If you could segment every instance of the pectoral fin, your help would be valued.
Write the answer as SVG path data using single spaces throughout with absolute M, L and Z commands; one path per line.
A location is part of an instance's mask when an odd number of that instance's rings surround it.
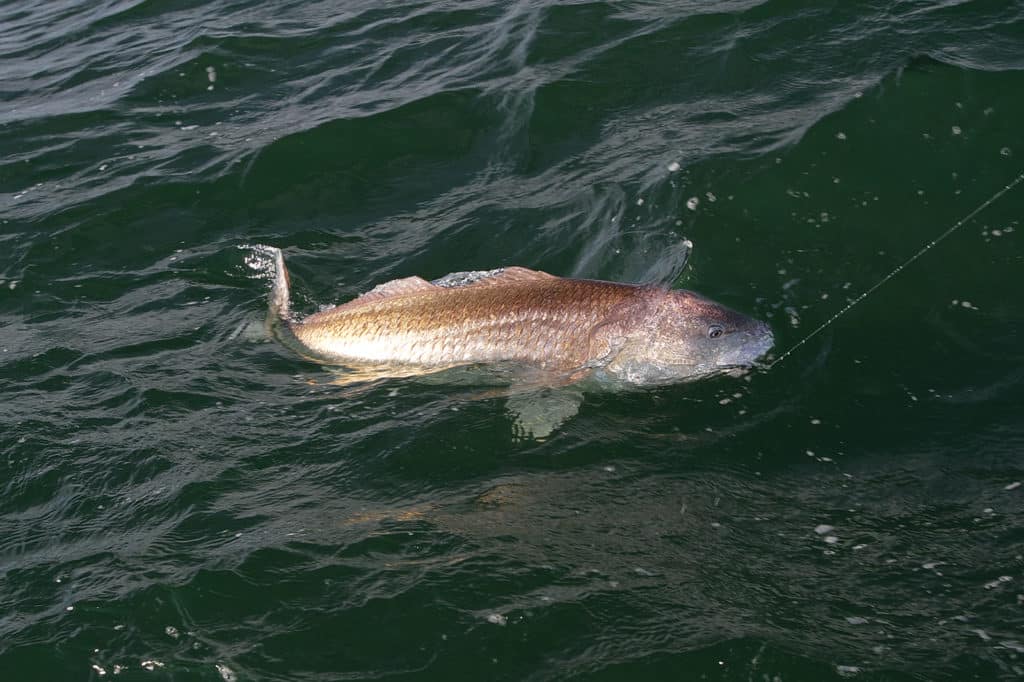
M 562 387 L 558 388 L 546 388 L 531 392 L 515 392 L 507 399 L 506 408 L 514 419 L 513 432 L 516 440 L 543 440 L 549 436 L 564 423 L 578 413 L 583 397 L 582 391 L 573 387 Z

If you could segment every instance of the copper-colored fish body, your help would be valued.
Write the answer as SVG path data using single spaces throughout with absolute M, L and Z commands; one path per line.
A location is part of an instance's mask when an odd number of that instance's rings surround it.
M 280 316 L 305 353 L 325 362 L 357 368 L 370 366 L 393 367 L 402 375 L 470 364 L 512 363 L 573 377 L 592 370 L 631 384 L 664 383 L 751 362 L 772 346 L 767 326 L 691 292 L 603 281 L 563 278 L 519 267 L 448 275 L 431 283 L 416 276 L 388 282 L 347 303 L 292 322 L 288 313 L 288 280 L 283 260 L 277 251 L 277 272 L 272 299 L 272 313 Z
M 642 287 L 605 282 L 565 279 L 523 269 L 511 268 L 473 284 L 445 287 L 419 280 L 404 280 L 354 301 L 308 317 L 292 329 L 298 339 L 313 352 L 329 361 L 411 364 L 427 367 L 482 363 L 515 362 L 557 371 L 569 371 L 609 352 L 608 325 L 625 316 L 641 315 L 650 297 Z

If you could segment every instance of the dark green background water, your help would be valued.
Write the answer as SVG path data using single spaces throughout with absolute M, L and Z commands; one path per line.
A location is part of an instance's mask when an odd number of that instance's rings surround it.
M 246 263 L 245 243 L 283 246 L 301 310 L 343 300 L 390 278 L 519 264 L 559 274 L 687 286 L 772 323 L 780 352 L 1024 171 L 1024 4 L 1009 1 L 456 3 L 208 2 L 20 0 L 0 9 L 0 680 L 266 680 L 433 679 L 983 680 L 1022 677 L 1024 669 L 1024 345 L 1022 184 L 773 370 L 642 392 L 588 396 L 579 414 L 545 442 L 515 441 L 503 399 L 467 400 L 462 389 L 395 380 L 352 395 L 326 384 L 329 375 L 262 336 L 267 285 Z M 683 269 L 684 237 L 696 245 Z

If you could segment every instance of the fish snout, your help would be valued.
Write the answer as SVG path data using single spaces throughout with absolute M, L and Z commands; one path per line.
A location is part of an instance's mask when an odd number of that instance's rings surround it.
M 717 365 L 723 367 L 749 366 L 771 349 L 774 344 L 774 335 L 768 324 L 760 321 L 755 321 L 748 328 L 738 332 L 733 335 L 731 347 L 719 357 Z

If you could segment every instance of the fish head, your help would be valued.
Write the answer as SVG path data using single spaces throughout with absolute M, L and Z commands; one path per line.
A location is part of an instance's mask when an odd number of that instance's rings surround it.
M 766 324 L 692 292 L 682 290 L 662 291 L 654 290 L 642 320 L 634 319 L 620 328 L 622 335 L 621 349 L 607 367 L 608 372 L 633 384 L 655 384 L 686 380 L 737 368 L 750 366 L 773 346 L 774 340 L 770 327 Z

